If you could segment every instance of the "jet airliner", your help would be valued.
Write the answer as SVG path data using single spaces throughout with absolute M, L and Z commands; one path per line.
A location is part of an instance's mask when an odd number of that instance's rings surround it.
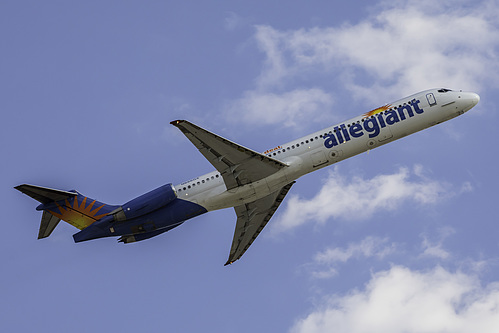
M 481 98 L 476 93 L 457 91 L 442 88 L 423 91 L 365 113 L 359 116 L 260 153 L 224 138 L 185 120 L 176 120 L 170 123 L 180 129 L 216 170 L 177 185 L 167 184 L 138 197 L 122 205 L 109 205 L 89 198 L 74 190 L 64 191 L 27 184 L 17 186 L 16 189 L 40 202 L 36 209 L 43 212 L 38 235 L 39 239 L 48 237 L 61 219 L 81 230 L 73 235 L 74 241 L 79 242 L 100 238 L 117 236 L 119 242 L 130 243 L 148 239 L 175 228 L 187 220 L 210 211 L 233 207 L 237 216 L 232 244 L 226 265 L 240 259 L 269 221 L 296 180 L 304 175 L 461 115 L 475 106 Z

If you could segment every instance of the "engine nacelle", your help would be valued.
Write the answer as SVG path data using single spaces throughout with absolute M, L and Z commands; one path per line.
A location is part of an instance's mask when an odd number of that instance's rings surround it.
M 167 184 L 140 196 L 126 203 L 116 210 L 112 212 L 101 220 L 109 219 L 109 222 L 129 220 L 155 211 L 165 206 L 176 199 L 177 195 L 173 188 L 172 184 Z

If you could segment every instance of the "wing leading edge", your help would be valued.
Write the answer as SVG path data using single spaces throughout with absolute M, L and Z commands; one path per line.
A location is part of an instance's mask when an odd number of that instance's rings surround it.
M 223 179 L 228 190 L 260 180 L 271 175 L 287 165 L 279 161 L 237 144 L 231 141 L 219 136 L 185 120 L 177 120 L 170 123 L 182 131 L 187 138 L 194 144 L 208 161 L 220 172 Z
M 237 215 L 237 220 L 232 244 L 228 260 L 225 265 L 231 264 L 242 257 L 245 252 L 251 245 L 271 218 L 292 186 L 296 182 L 292 182 L 272 194 L 250 203 L 234 207 Z

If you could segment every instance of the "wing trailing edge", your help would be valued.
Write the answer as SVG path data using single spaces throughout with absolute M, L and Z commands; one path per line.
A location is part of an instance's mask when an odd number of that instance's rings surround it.
M 234 207 L 237 216 L 237 220 L 232 244 L 228 260 L 225 265 L 226 266 L 241 258 L 242 256 L 251 245 L 266 225 L 284 199 L 291 187 L 296 182 L 292 182 L 283 187 L 279 190 L 265 197 L 250 203 Z

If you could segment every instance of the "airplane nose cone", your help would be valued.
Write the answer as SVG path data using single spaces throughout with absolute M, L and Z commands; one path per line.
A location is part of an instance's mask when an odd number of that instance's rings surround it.
M 477 105 L 480 100 L 480 96 L 477 94 L 473 92 L 461 92 L 458 98 L 461 102 L 460 103 L 462 107 L 462 111 L 466 112 L 468 111 Z
M 477 105 L 480 100 L 480 96 L 479 95 L 475 93 L 471 93 L 471 98 L 473 106 Z

